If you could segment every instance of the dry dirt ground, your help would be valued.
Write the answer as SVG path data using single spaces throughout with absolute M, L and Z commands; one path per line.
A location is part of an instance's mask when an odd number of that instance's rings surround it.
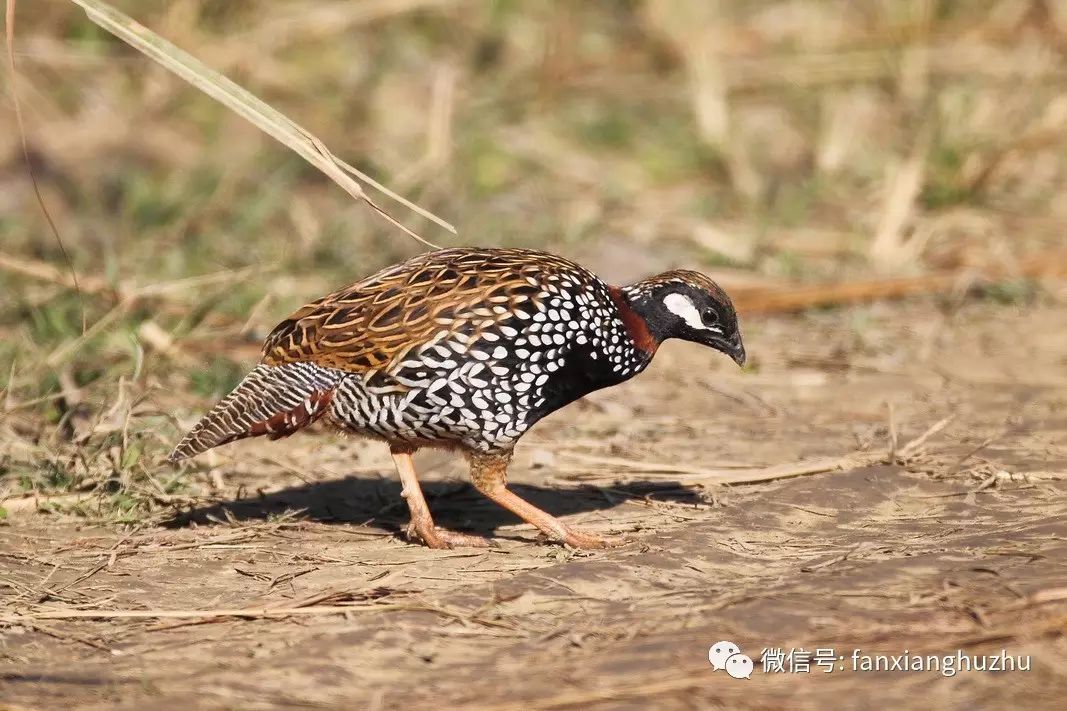
M 580 552 L 538 542 L 533 531 L 473 493 L 453 458 L 432 452 L 419 457 L 432 508 L 443 526 L 498 535 L 499 547 L 438 552 L 408 543 L 398 534 L 406 517 L 386 455 L 379 446 L 319 433 L 276 443 L 242 443 L 223 450 L 187 473 L 215 483 L 219 495 L 161 524 L 130 530 L 93 526 L 71 516 L 14 512 L 0 531 L 0 585 L 5 623 L 0 630 L 0 698 L 14 708 L 684 708 L 1055 707 L 1067 696 L 1067 483 L 1067 312 L 1050 302 L 1021 308 L 982 302 L 947 311 L 928 301 L 747 322 L 747 341 L 756 366 L 743 374 L 710 351 L 671 342 L 648 373 L 624 386 L 596 394 L 543 422 L 521 443 L 512 478 L 517 492 L 589 530 L 627 534 L 633 542 L 609 551 Z M 1029 672 L 853 672 L 851 650 L 880 653 L 1031 655 Z M 758 659 L 764 648 L 830 648 L 846 658 L 828 672 L 764 673 Z M 708 666 L 707 647 L 731 639 L 758 662 L 750 680 L 736 680 Z M 130 617 L 123 613 L 248 609 L 244 616 Z M 799 464 L 829 457 L 828 471 L 782 478 Z M 105 619 L 55 618 L 78 610 L 119 616 Z

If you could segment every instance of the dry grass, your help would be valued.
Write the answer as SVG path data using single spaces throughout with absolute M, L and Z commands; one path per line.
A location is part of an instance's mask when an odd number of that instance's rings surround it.
M 1063 239 L 1067 18 L 1060 3 L 1005 0 L 962 4 L 811 2 L 706 3 L 702 1 L 518 4 L 453 0 L 116 2 L 118 7 L 315 133 L 288 127 L 315 162 L 341 157 L 461 227 L 459 239 L 417 216 L 410 227 L 440 244 L 533 245 L 573 255 L 618 281 L 683 263 L 718 274 L 753 314 L 764 308 L 805 308 L 875 295 L 956 289 L 962 271 L 1008 278 L 983 292 L 1014 304 L 1041 297 L 1031 255 Z M 257 339 L 290 307 L 416 250 L 251 126 L 93 25 L 72 4 L 20 5 L 16 53 L 30 158 L 79 278 L 79 294 L 35 203 L 21 155 L 12 112 L 0 114 L 0 499 L 32 493 L 88 516 L 130 524 L 151 520 L 206 486 L 158 465 L 179 424 L 229 387 L 255 356 Z M 859 287 L 780 292 L 785 284 L 847 280 Z

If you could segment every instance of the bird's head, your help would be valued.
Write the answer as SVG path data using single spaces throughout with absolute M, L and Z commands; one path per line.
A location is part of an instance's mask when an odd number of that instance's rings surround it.
M 633 310 L 644 319 L 653 338 L 660 342 L 669 338 L 677 338 L 709 346 L 729 356 L 739 365 L 745 364 L 746 355 L 734 307 L 727 293 L 707 276 L 691 270 L 674 270 L 654 276 L 623 289 Z

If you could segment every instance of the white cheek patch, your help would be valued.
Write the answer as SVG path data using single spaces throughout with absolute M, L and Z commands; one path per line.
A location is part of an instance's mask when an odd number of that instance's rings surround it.
M 699 312 L 689 298 L 679 293 L 670 293 L 663 299 L 663 303 L 669 311 L 683 319 L 691 328 L 698 330 L 706 330 L 721 334 L 722 330 L 715 326 L 708 326 L 704 324 Z

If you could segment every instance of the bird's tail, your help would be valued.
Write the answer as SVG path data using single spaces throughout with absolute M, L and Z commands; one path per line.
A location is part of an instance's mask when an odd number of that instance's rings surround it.
M 276 366 L 261 364 L 256 367 L 223 399 L 189 431 L 168 457 L 169 461 L 176 462 L 195 456 L 211 448 L 246 437 L 266 435 L 273 439 L 287 436 L 317 420 L 328 410 L 333 391 L 343 374 L 338 371 L 307 363 L 290 363 Z

